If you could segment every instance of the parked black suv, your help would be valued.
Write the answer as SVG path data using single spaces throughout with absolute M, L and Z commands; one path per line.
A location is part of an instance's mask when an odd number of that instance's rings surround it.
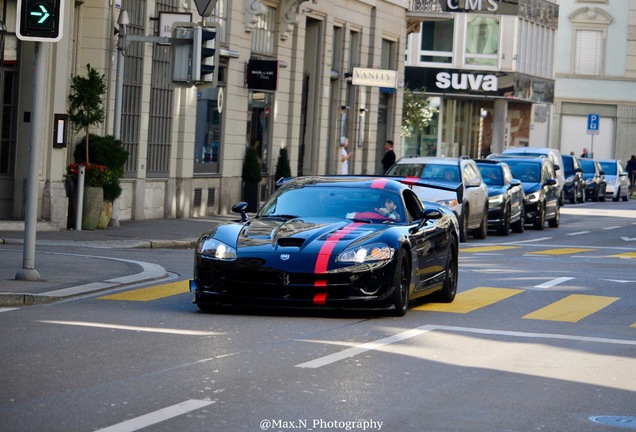
M 586 202 L 586 187 L 582 169 L 578 158 L 571 155 L 562 155 L 563 167 L 563 171 L 565 178 L 564 190 L 565 196 L 571 204 L 582 203 Z
M 557 184 L 555 171 L 553 163 L 548 158 L 514 158 L 502 156 L 493 159 L 504 161 L 511 169 L 514 177 L 522 182 L 525 196 L 524 197 L 525 219 L 526 223 L 532 223 L 534 228 L 543 231 L 546 220 L 550 227 L 557 228 L 560 223 L 559 189 Z

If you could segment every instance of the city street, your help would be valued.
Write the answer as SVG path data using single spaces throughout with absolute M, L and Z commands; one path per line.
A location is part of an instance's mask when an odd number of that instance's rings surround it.
M 64 252 L 151 263 L 165 268 L 170 278 L 143 285 L 114 289 L 40 305 L 0 309 L 0 429 L 4 431 L 157 431 L 162 432 L 294 430 L 477 431 L 570 431 L 585 432 L 636 429 L 636 200 L 565 205 L 561 210 L 561 227 L 500 236 L 491 231 L 485 240 L 470 239 L 460 245 L 458 294 L 453 304 L 417 303 L 400 319 L 378 312 L 293 311 L 272 309 L 238 308 L 217 314 L 202 313 L 192 304 L 187 281 L 192 276 L 193 249 L 85 249 L 44 246 L 37 253 Z M 4 249 L 18 249 L 16 245 L 0 245 Z

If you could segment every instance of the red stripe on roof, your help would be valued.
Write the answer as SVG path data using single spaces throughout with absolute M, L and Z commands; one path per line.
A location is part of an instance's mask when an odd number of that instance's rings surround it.
M 375 179 L 371 184 L 371 188 L 376 189 L 384 189 L 388 181 L 387 179 Z

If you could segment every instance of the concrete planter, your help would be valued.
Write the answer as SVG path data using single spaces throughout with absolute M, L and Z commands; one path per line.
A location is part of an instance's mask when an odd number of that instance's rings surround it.
M 85 187 L 84 192 L 82 212 L 82 230 L 94 230 L 96 229 L 100 214 L 102 210 L 103 196 L 103 189 L 100 187 Z

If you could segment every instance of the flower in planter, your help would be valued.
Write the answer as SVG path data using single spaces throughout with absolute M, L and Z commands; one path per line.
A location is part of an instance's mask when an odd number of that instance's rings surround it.
M 84 185 L 87 187 L 102 187 L 112 181 L 112 174 L 109 168 L 103 165 L 89 163 L 84 165 L 85 167 L 85 174 Z M 76 183 L 80 165 L 77 163 L 70 163 L 67 167 L 67 177 L 70 177 Z

